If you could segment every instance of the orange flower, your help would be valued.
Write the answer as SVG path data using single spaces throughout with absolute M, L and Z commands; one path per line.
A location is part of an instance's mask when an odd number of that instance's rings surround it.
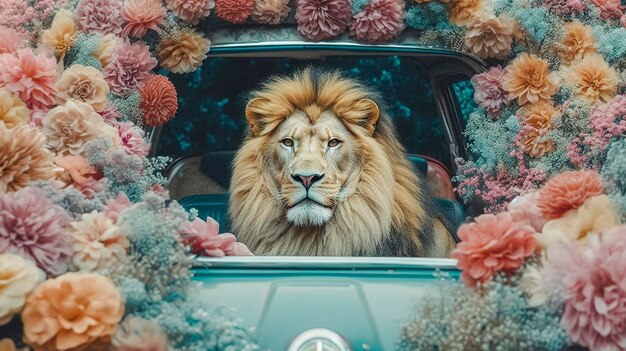
M 91 165 L 88 162 L 84 157 L 78 156 L 65 156 L 63 157 L 57 156 L 54 161 L 58 166 L 63 168 L 67 173 L 71 179 L 70 183 L 72 181 L 78 184 L 85 184 L 91 180 L 93 176 L 97 173 L 96 169 Z
M 143 121 L 148 126 L 159 126 L 165 123 L 173 117 L 176 113 L 178 108 L 177 95 L 174 85 L 169 81 L 167 77 L 160 75 L 156 75 L 148 81 L 144 87 L 140 91 L 141 98 L 140 105 L 143 115 Z
M 452 0 L 448 3 L 449 5 L 449 21 L 453 24 L 460 26 L 466 25 L 473 21 L 477 16 L 483 4 L 483 0 Z
M 566 31 L 566 35 L 561 48 L 561 55 L 565 62 L 569 63 L 575 59 L 579 59 L 590 53 L 595 52 L 595 45 L 593 35 L 591 28 L 576 21 L 574 22 L 566 23 L 564 27 Z
M 180 35 L 174 38 L 162 40 L 158 54 L 160 63 L 162 67 L 174 73 L 187 73 L 192 72 L 202 65 L 202 61 L 207 57 L 206 54 L 209 50 L 210 45 L 210 41 L 202 36 L 194 32 L 181 32 Z
M 559 90 L 557 84 L 558 78 L 553 74 L 549 70 L 547 62 L 534 55 L 530 55 L 526 53 L 522 53 L 519 57 L 514 60 L 507 68 L 507 73 L 503 78 L 503 88 L 508 91 L 510 100 L 517 98 L 520 105 L 523 105 L 529 102 L 534 103 L 544 100 L 549 100 L 551 96 Z
M 51 45 L 55 50 L 56 57 L 62 60 L 66 52 L 74 43 L 76 36 L 76 29 L 74 24 L 72 11 L 66 10 L 59 10 L 56 14 L 52 22 L 50 29 L 44 31 L 42 35 L 42 42 Z
M 532 157 L 540 157 L 548 153 L 554 149 L 554 140 L 548 137 L 547 135 L 550 130 L 549 128 L 544 128 L 526 127 L 521 134 L 523 134 L 521 144 L 522 142 L 522 150 L 527 154 Z
M 95 343 L 108 338 L 116 332 L 118 323 L 123 316 L 124 306 L 122 299 L 115 285 L 111 279 L 97 274 L 81 273 L 67 273 L 55 279 L 50 279 L 39 285 L 27 299 L 22 317 L 24 336 L 24 341 L 38 350 L 85 350 Z
M 556 110 L 551 102 L 546 101 L 542 101 L 535 104 L 527 105 L 519 110 L 520 115 L 523 123 L 530 126 L 537 128 L 550 128 L 552 119 L 556 113 Z
M 16 96 L 14 96 L 7 88 L 0 88 L 0 122 L 3 122 L 7 128 L 12 128 L 18 125 L 28 123 L 30 116 L 30 111 L 22 100 Z
M 573 87 L 579 96 L 591 103 L 602 102 L 609 102 L 616 94 L 619 81 L 617 72 L 598 54 L 588 55 L 580 60 L 576 61 L 568 68 L 564 72 L 565 82 L 569 85 Z
M 554 141 L 546 135 L 552 130 L 552 119 L 557 112 L 551 102 L 541 101 L 540 103 L 528 105 L 520 109 L 520 115 L 522 122 L 522 141 L 521 139 L 522 150 L 531 157 L 540 157 L 553 150 L 555 145 Z
M 566 212 L 571 209 L 579 208 L 587 199 L 593 196 L 600 195 L 604 192 L 604 187 L 597 172 L 588 170 L 586 171 L 570 171 L 562 173 L 549 180 L 539 192 L 537 203 L 539 209 L 545 218 L 552 219 L 559 218 Z
M 505 17 L 495 18 L 477 19 L 472 22 L 465 34 L 465 43 L 472 53 L 481 58 L 501 58 L 507 55 L 511 52 L 511 47 L 513 40 L 513 21 Z

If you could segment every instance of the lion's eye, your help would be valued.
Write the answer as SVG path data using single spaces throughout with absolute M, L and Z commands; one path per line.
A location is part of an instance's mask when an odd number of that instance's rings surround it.
M 334 138 L 330 140 L 329 139 L 328 146 L 330 147 L 334 147 L 338 146 L 341 142 L 341 141 L 335 138 Z
M 286 139 L 282 139 L 281 142 L 284 145 L 288 147 L 293 147 L 294 143 L 292 139 L 288 138 L 284 138 Z

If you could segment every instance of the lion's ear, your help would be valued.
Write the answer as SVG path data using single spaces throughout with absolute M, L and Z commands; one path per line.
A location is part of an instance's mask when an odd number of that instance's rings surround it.
M 379 119 L 380 115 L 380 110 L 376 102 L 368 98 L 358 100 L 357 104 L 358 106 L 357 108 L 365 113 L 365 121 L 364 119 L 366 129 L 372 134 L 374 133 L 376 125 Z
M 245 113 L 247 120 L 251 127 L 252 132 L 256 135 L 260 134 L 262 130 L 263 124 L 262 120 L 263 120 L 265 110 L 266 110 L 265 106 L 269 101 L 263 98 L 254 98 L 249 101 L 245 109 Z

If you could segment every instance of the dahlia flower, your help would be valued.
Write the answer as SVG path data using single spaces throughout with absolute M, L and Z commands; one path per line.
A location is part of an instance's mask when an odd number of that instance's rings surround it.
M 124 22 L 121 16 L 122 10 L 122 3 L 118 0 L 80 0 L 77 6 L 75 16 L 76 20 L 80 25 L 83 31 L 88 34 L 98 34 L 102 35 L 111 34 L 118 35 L 121 33 Z
M 524 222 L 532 226 L 535 232 L 540 232 L 547 221 L 547 219 L 543 217 L 537 205 L 538 192 L 534 191 L 522 196 L 518 196 L 511 201 L 507 206 L 506 210 L 513 218 L 517 222 Z
M 568 171 L 557 175 L 550 179 L 539 191 L 537 201 L 537 206 L 545 218 L 550 219 L 560 218 L 568 210 L 580 207 L 590 197 L 603 194 L 604 188 L 600 177 L 596 171 Z
M 155 58 L 151 57 L 148 46 L 142 42 L 138 42 L 133 44 L 126 43 L 118 47 L 112 57 L 110 62 L 104 68 L 102 73 L 112 92 L 118 95 L 126 95 L 132 90 L 142 87 L 151 75 L 150 71 L 157 66 L 157 62 Z
M 105 214 L 94 211 L 90 213 L 82 215 L 80 221 L 71 223 L 69 233 L 71 240 L 74 253 L 72 260 L 74 266 L 83 272 L 102 272 L 112 267 L 112 265 L 124 258 L 130 245 L 125 233 L 118 227 Z
M 536 128 L 550 128 L 552 124 L 552 120 L 557 112 L 552 102 L 542 101 L 534 104 L 526 105 L 518 110 L 518 115 L 521 120 L 523 125 L 529 125 Z
M 565 38 L 562 43 L 561 54 L 565 62 L 569 63 L 574 60 L 582 58 L 588 54 L 593 53 L 596 51 L 593 35 L 591 28 L 577 21 L 569 22 L 564 25 L 564 28 L 566 32 Z
M 470 24 L 465 34 L 465 43 L 467 48 L 474 54 L 479 57 L 484 59 L 489 58 L 503 58 L 510 54 L 514 36 L 513 31 L 513 21 L 505 17 L 489 17 L 484 19 L 478 18 Z
M 554 140 L 549 137 L 548 134 L 551 129 L 549 126 L 543 127 L 537 127 L 529 125 L 524 125 L 521 130 L 519 138 L 521 139 L 520 144 L 522 151 L 529 156 L 535 158 L 541 157 L 554 150 L 555 146 Z
M 318 41 L 329 39 L 338 35 L 347 29 L 352 17 L 352 10 L 350 0 L 297 0 L 297 7 L 295 17 L 298 24 L 298 31 L 309 40 Z
M 291 10 L 289 6 L 289 0 L 257 0 L 255 3 L 255 7 L 251 18 L 256 22 L 262 24 L 276 25 L 282 23 L 288 16 Z
M 471 80 L 474 90 L 474 101 L 481 107 L 482 107 L 493 117 L 499 116 L 502 105 L 509 105 L 510 103 L 502 86 L 502 79 L 506 72 L 506 71 L 499 66 L 495 67 L 492 67 L 484 73 L 474 75 Z
M 28 296 L 21 318 L 23 323 L 24 341 L 31 346 L 38 350 L 85 350 L 99 341 L 108 339 L 116 332 L 118 322 L 122 319 L 124 311 L 124 304 L 121 296 L 112 280 L 107 277 L 98 274 L 78 273 L 67 273 L 57 278 L 48 280 L 36 288 L 33 293 Z
M 208 217 L 206 222 L 197 217 L 194 221 L 188 223 L 182 228 L 181 233 L 185 245 L 188 245 L 193 253 L 214 257 L 233 256 L 247 256 L 252 254 L 244 244 L 238 243 L 236 238 L 233 234 L 227 233 L 223 234 L 219 234 L 219 224 L 213 218 Z
M 112 61 L 113 57 L 119 46 L 123 44 L 122 40 L 118 37 L 112 34 L 107 34 L 102 37 L 99 44 L 97 49 L 92 52 L 92 56 L 98 60 L 103 68 L 105 67 Z
M 619 19 L 622 15 L 622 6 L 620 0 L 589 0 L 593 5 L 600 9 L 601 13 L 601 18 L 606 19 Z
M 150 148 L 150 145 L 145 142 L 144 135 L 144 131 L 136 126 L 132 123 L 124 122 L 119 123 L 115 123 L 114 125 L 117 130 L 118 134 L 121 144 L 125 149 L 128 154 L 136 155 L 143 158 L 147 156 Z
M 0 253 L 0 282 L 1 289 L 0 290 L 0 325 L 6 325 L 15 315 L 21 311 L 26 299 L 26 295 L 32 291 L 35 287 L 45 279 L 45 274 L 40 270 L 36 266 L 33 262 L 19 255 L 7 253 Z M 0 350 L 4 350 L 1 346 Z
M 507 72 L 503 78 L 503 87 L 509 94 L 510 101 L 517 98 L 520 105 L 528 103 L 535 103 L 541 100 L 549 100 L 551 96 L 558 91 L 557 78 L 554 74 L 550 73 L 547 62 L 534 55 L 530 55 L 526 53 L 523 53 L 513 61 L 510 65 L 506 67 Z
M 225 21 L 236 24 L 241 23 L 247 20 L 251 15 L 254 10 L 255 6 L 255 0 L 216 0 L 216 13 L 219 18 Z
M 45 137 L 40 133 L 38 129 L 25 125 L 20 125 L 10 129 L 6 128 L 5 124 L 0 122 L 0 193 L 16 191 L 25 187 L 31 182 L 37 180 L 46 180 L 54 177 L 55 171 L 52 159 L 53 155 L 45 148 Z
M 6 88 L 0 88 L 0 122 L 3 122 L 7 128 L 12 128 L 18 125 L 28 123 L 30 116 L 30 111 L 22 100 L 15 96 Z
M 101 73 L 98 69 L 92 67 L 75 64 L 64 70 L 57 84 L 58 90 L 58 94 L 57 99 L 61 105 L 71 99 L 86 103 L 92 106 L 95 111 L 101 111 L 108 105 L 107 95 L 110 91 L 108 86 Z
M 68 261 L 71 251 L 65 231 L 70 219 L 67 213 L 61 208 L 53 205 L 44 192 L 38 188 L 29 187 L 16 192 L 0 194 L 0 246 L 0 252 L 9 252 L 18 254 L 32 260 L 43 270 L 52 275 L 57 275 L 66 271 Z
M 118 219 L 122 212 L 129 208 L 132 204 L 126 194 L 122 192 L 120 192 L 117 197 L 112 199 L 107 199 L 106 206 L 103 212 L 105 216 L 113 221 L 114 224 L 116 224 Z
M 193 25 L 197 25 L 200 20 L 207 17 L 215 6 L 215 0 L 166 0 L 167 7 L 175 13 L 180 19 Z
M 55 164 L 64 169 L 69 177 L 68 183 L 85 184 L 89 182 L 98 173 L 96 169 L 93 165 L 89 164 L 88 160 L 81 156 L 66 156 L 62 157 L 55 157 Z
M 165 18 L 167 11 L 162 5 L 161 0 L 125 0 L 122 12 L 122 18 L 126 23 L 123 28 L 122 33 L 123 36 L 130 36 L 139 38 L 145 35 L 149 29 L 157 31 L 158 29 L 158 25 L 162 23 Z
M 156 75 L 140 90 L 141 99 L 140 106 L 142 111 L 144 124 L 151 126 L 159 126 L 165 123 L 173 117 L 176 113 L 178 108 L 177 96 L 176 89 L 166 76 Z
M 515 221 L 509 213 L 501 213 L 497 215 L 485 214 L 475 218 L 475 223 L 463 224 L 457 232 L 461 240 L 451 257 L 458 259 L 458 266 L 462 271 L 462 277 L 467 284 L 471 286 L 490 281 L 497 272 L 503 272 L 507 274 L 512 274 L 522 265 L 525 259 L 534 253 L 537 243 L 532 234 L 534 229 L 527 224 Z
M 210 47 L 210 41 L 198 33 L 191 31 L 185 31 L 170 39 L 163 40 L 160 44 L 158 55 L 162 67 L 174 73 L 187 73 L 192 72 L 202 65 L 203 60 L 205 59 Z
M 350 24 L 350 33 L 359 40 L 370 43 L 383 42 L 391 41 L 401 33 L 405 29 L 404 20 L 405 14 L 404 10 L 405 4 L 404 0 L 373 0 L 363 8 L 363 10 L 353 16 L 353 20 Z
M 166 335 L 156 322 L 147 320 L 138 317 L 128 316 L 121 324 L 117 332 L 112 339 L 112 344 L 116 351 L 168 351 L 169 347 Z
M 0 27 L 0 54 L 6 54 L 4 53 L 12 54 L 16 53 L 17 50 L 23 46 L 24 39 L 22 35 L 12 28 Z
M 483 4 L 483 0 L 451 0 L 448 5 L 449 5 L 449 21 L 453 24 L 459 26 L 463 26 L 467 25 L 472 22 L 475 18 L 479 17 Z
M 586 55 L 583 59 L 575 61 L 571 66 L 564 71 L 564 82 L 574 88 L 578 96 L 580 96 L 590 103 L 608 102 L 616 95 L 619 82 L 619 78 L 617 72 L 598 54 Z
M 57 67 L 56 61 L 53 57 L 49 58 L 43 55 L 35 55 L 31 49 L 26 48 L 17 50 L 15 54 L 4 54 L 0 55 L 0 86 L 5 87 L 11 91 L 18 94 L 21 99 L 31 108 L 46 110 L 50 106 L 55 104 L 56 89 Z

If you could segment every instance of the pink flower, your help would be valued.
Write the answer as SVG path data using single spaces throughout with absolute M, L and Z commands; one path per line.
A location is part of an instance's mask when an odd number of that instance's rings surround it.
M 543 0 L 542 2 L 543 6 L 547 8 L 552 12 L 558 15 L 563 16 L 570 15 L 575 13 L 579 13 L 585 10 L 587 8 L 581 0 Z
M 58 275 L 66 271 L 69 258 L 71 254 L 71 249 L 65 229 L 69 222 L 70 218 L 64 210 L 52 204 L 47 198 L 42 189 L 28 187 L 16 192 L 6 193 L 0 193 L 0 253 L 11 252 L 19 254 L 33 260 L 41 269 L 52 275 Z
M 451 257 L 458 259 L 458 266 L 462 271 L 462 277 L 468 285 L 473 286 L 491 280 L 496 273 L 501 271 L 510 275 L 524 263 L 524 259 L 532 255 L 537 247 L 537 242 L 532 234 L 533 230 L 528 224 L 514 221 L 514 217 L 507 213 L 501 213 L 497 215 L 485 214 L 475 218 L 475 222 L 462 225 L 457 232 L 461 240 Z
M 103 214 L 114 222 L 112 223 L 117 223 L 117 221 L 122 212 L 129 208 L 132 204 L 126 194 L 121 191 L 116 198 L 107 200 L 105 210 L 104 208 Z
M 219 234 L 219 224 L 213 218 L 208 217 L 206 222 L 198 218 L 193 221 L 188 223 L 182 230 L 181 234 L 185 245 L 188 245 L 193 253 L 214 257 L 233 256 L 247 256 L 252 254 L 245 245 L 236 241 L 236 237 L 232 233 Z
M 622 8 L 620 0 L 589 0 L 593 5 L 600 9 L 601 13 L 601 19 L 619 19 L 622 15 Z
M 117 48 L 109 64 L 103 69 L 102 73 L 112 92 L 118 95 L 125 95 L 132 90 L 143 87 L 145 83 L 151 76 L 150 70 L 156 67 L 157 61 L 155 58 L 151 57 L 148 46 L 142 42 L 138 42 L 133 44 L 126 43 Z
M 391 41 L 396 37 L 404 30 L 405 26 L 403 21 L 405 16 L 404 9 L 405 4 L 404 0 L 372 0 L 369 4 L 364 7 L 362 11 L 353 16 L 353 20 L 350 25 L 350 31 L 351 35 L 356 36 L 358 40 L 371 43 Z
M 537 206 L 545 218 L 550 219 L 560 218 L 567 211 L 578 208 L 589 198 L 604 193 L 604 188 L 602 182 L 597 172 L 593 171 L 568 171 L 560 174 L 550 179 L 538 193 L 537 202 Z
M 216 0 L 216 13 L 219 18 L 225 21 L 236 24 L 241 23 L 247 20 L 251 15 L 254 10 L 255 6 L 255 0 Z
M 351 20 L 351 5 L 350 0 L 297 0 L 297 8 L 295 16 L 298 24 L 298 31 L 307 38 L 314 41 L 320 41 L 334 37 L 346 30 Z
M 184 21 L 194 25 L 198 24 L 201 19 L 206 18 L 210 14 L 210 10 L 215 7 L 215 0 L 166 0 L 167 7 L 175 13 L 180 18 Z
M 12 28 L 8 28 L 0 27 L 0 54 L 6 54 L 4 53 L 12 54 L 16 53 L 19 48 L 23 46 L 24 39 L 22 35 Z
M 509 106 L 510 102 L 502 85 L 502 79 L 506 73 L 506 70 L 499 66 L 491 68 L 486 72 L 473 76 L 471 80 L 475 90 L 474 93 L 474 100 L 479 106 L 484 108 L 491 115 L 495 117 L 498 116 L 503 105 Z
M 27 103 L 29 108 L 42 109 L 47 110 L 50 106 L 55 105 L 57 72 L 57 64 L 54 57 L 47 57 L 43 55 L 35 55 L 30 48 L 19 49 L 15 54 L 4 54 L 0 55 L 0 86 L 3 86 L 14 92 L 18 93 L 20 98 Z
M 97 171 L 84 157 L 80 156 L 65 156 L 63 157 L 59 156 L 55 158 L 55 163 L 60 167 L 64 168 L 69 175 L 71 179 L 74 183 L 83 184 L 87 183 L 96 176 L 96 178 L 100 178 Z
M 162 23 L 165 17 L 167 11 L 162 5 L 161 0 L 125 0 L 124 7 L 122 13 L 122 18 L 127 22 L 122 31 L 123 36 L 130 36 L 139 38 L 145 35 L 149 29 L 158 30 L 158 25 Z
M 565 307 L 564 313 L 561 319 L 561 324 L 572 341 L 592 350 L 623 350 L 626 346 L 626 240 L 626 226 L 621 227 L 598 235 L 589 236 L 587 246 L 570 243 L 554 246 L 548 253 L 548 264 L 543 282 L 546 286 L 544 290 L 549 291 L 562 290 Z
M 124 22 L 121 16 L 122 8 L 122 3 L 118 0 L 81 0 L 76 8 L 75 19 L 80 25 L 83 31 L 88 34 L 96 33 L 102 35 L 111 34 L 120 35 Z
M 125 122 L 121 122 L 114 125 L 118 132 L 119 137 L 123 146 L 128 154 L 136 155 L 140 157 L 144 157 L 148 154 L 150 146 L 145 141 L 144 136 L 144 132 L 142 129 L 138 128 L 132 123 Z
M 104 110 L 98 112 L 100 115 L 106 122 L 110 124 L 114 124 L 118 119 L 122 118 L 122 115 L 117 109 L 114 105 L 107 105 Z
M 548 220 L 543 216 L 537 205 L 538 192 L 534 191 L 523 196 L 519 196 L 513 199 L 507 206 L 507 211 L 513 218 L 517 222 L 526 223 L 533 227 L 535 232 L 540 232 Z

